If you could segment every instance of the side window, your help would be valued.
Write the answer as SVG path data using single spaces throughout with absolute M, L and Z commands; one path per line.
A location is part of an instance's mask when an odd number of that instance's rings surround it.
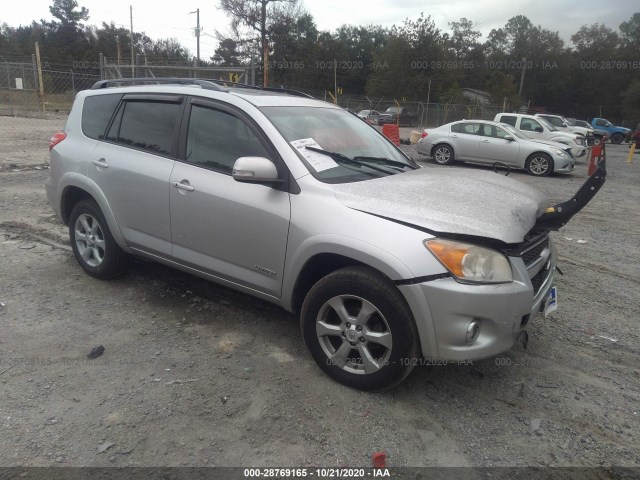
M 481 124 L 480 126 L 479 124 L 480 130 L 480 135 L 488 137 L 495 137 L 495 130 L 496 130 L 495 126 L 487 124 Z
M 523 118 L 521 121 L 521 130 L 526 131 L 530 131 L 534 132 L 538 130 L 535 128 L 542 129 L 540 123 L 532 119 Z
M 105 131 L 110 119 L 123 94 L 106 94 L 104 95 L 94 95 L 85 98 L 83 105 L 81 127 L 84 134 L 88 137 L 95 139 L 103 139 Z
M 508 132 L 503 129 L 499 127 L 495 127 L 495 137 L 499 138 L 504 139 L 505 137 L 511 135 Z
M 267 151 L 258 138 L 248 126 L 238 118 L 226 112 L 210 108 L 192 105 L 187 137 L 186 161 L 198 165 L 224 173 L 231 174 L 235 161 L 240 157 L 251 156 L 270 157 Z
M 463 123 L 465 124 L 460 124 L 461 126 L 461 133 L 463 133 L 475 135 L 480 135 L 480 125 L 475 123 Z
M 504 115 L 500 117 L 500 122 L 508 124 L 514 127 L 516 126 L 517 118 L 513 116 Z
M 596 121 L 596 125 L 599 126 L 606 126 L 606 121 L 602 119 L 599 119 Z
M 118 143 L 124 145 L 158 154 L 169 155 L 173 153 L 173 147 L 175 138 L 176 126 L 181 108 L 181 104 L 155 101 L 133 101 L 126 101 L 118 113 L 118 117 L 113 124 L 107 136 L 108 140 L 114 140 Z
M 451 126 L 451 132 L 456 133 L 461 133 L 461 128 L 463 124 L 455 124 Z

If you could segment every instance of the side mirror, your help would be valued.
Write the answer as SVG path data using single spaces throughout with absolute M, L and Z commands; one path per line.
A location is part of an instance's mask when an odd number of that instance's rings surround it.
M 502 138 L 507 141 L 511 141 L 510 142 L 515 140 L 513 136 L 509 135 L 506 136 Z
M 249 183 L 270 184 L 283 182 L 278 176 L 278 172 L 276 167 L 272 161 L 266 158 L 260 157 L 240 157 L 235 161 L 232 172 L 232 177 L 239 182 Z
M 534 131 L 539 133 L 543 133 L 543 128 L 541 127 L 535 127 Z

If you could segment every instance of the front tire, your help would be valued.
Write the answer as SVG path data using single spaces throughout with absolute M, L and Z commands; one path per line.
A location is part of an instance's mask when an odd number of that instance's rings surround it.
M 454 151 L 450 146 L 443 144 L 437 145 L 434 149 L 433 154 L 433 158 L 435 162 L 441 165 L 449 165 L 453 163 L 454 159 Z
M 117 244 L 111 234 L 104 216 L 96 202 L 91 199 L 80 200 L 74 207 L 69 217 L 69 229 L 70 241 L 75 257 L 82 267 L 89 275 L 101 279 L 108 279 L 116 277 L 124 273 L 128 263 L 128 256 Z
M 528 158 L 526 162 L 525 167 L 528 173 L 534 176 L 540 176 L 538 177 L 547 176 L 553 172 L 554 165 L 553 160 L 550 156 L 544 153 L 535 153 Z
M 415 365 L 419 354 L 418 335 L 411 311 L 395 285 L 379 273 L 367 267 L 349 267 L 332 272 L 314 285 L 305 298 L 301 313 L 301 328 L 304 340 L 312 356 L 320 368 L 333 379 L 348 386 L 362 390 L 379 391 L 389 389 L 401 382 L 411 371 Z

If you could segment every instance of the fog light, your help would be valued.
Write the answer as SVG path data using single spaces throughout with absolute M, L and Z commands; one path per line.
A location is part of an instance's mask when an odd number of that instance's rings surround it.
M 477 339 L 479 335 L 480 331 L 480 322 L 477 320 L 473 320 L 469 325 L 467 329 L 466 336 L 466 343 L 469 345 L 474 343 Z

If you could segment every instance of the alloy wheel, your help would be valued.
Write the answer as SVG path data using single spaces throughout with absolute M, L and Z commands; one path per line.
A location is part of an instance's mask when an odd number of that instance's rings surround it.
M 392 347 L 392 335 L 388 323 L 380 311 L 370 302 L 360 297 L 349 295 L 340 295 L 332 298 L 323 304 L 319 311 L 316 321 L 316 334 L 322 349 L 327 357 L 328 362 L 350 373 L 365 375 L 377 372 L 385 366 L 390 356 Z

